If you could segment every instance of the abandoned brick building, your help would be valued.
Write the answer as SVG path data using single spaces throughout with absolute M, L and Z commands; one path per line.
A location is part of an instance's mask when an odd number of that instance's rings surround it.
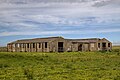
M 74 51 L 101 51 L 105 50 L 106 51 L 110 51 L 112 48 L 112 43 L 106 39 L 105 38 L 101 39 L 97 38 L 85 39 L 65 39 L 62 37 L 50 37 L 46 38 L 40 38 L 30 39 L 18 40 L 7 44 L 7 48 L 9 52 L 59 52 Z

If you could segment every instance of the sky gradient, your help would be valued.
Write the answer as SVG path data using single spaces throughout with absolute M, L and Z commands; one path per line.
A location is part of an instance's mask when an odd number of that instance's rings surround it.
M 62 36 L 66 38 L 106 38 L 108 39 L 115 44 L 120 44 L 120 0 L 0 0 L 0 46 L 6 46 L 7 43 L 13 41 L 20 39 L 32 38 L 56 36 Z

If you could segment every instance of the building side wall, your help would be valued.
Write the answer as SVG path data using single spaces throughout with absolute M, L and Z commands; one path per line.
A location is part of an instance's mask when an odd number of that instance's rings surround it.
M 71 51 L 71 43 L 68 41 L 60 38 L 60 39 L 55 40 L 51 42 L 50 43 L 50 49 L 49 47 L 51 53 L 52 52 L 58 52 L 58 42 L 63 42 L 63 51 L 67 52 L 65 51 Z
M 104 51 L 102 50 L 111 51 L 112 49 L 112 43 L 104 39 L 103 40 L 99 40 L 97 43 L 97 49 L 99 51 Z M 103 43 L 106 43 L 106 47 L 103 47 Z M 100 44 L 100 48 L 98 45 L 98 44 Z M 110 43 L 110 47 L 109 45 Z
M 50 48 L 49 43 L 48 41 L 47 46 L 47 48 L 45 48 L 45 43 L 23 43 L 19 43 L 11 44 L 7 45 L 7 48 L 9 52 L 49 52 L 49 46 Z M 39 49 L 39 44 L 40 44 L 40 48 Z M 33 44 L 34 44 L 34 48 L 33 45 Z M 29 44 L 29 48 L 28 46 Z
M 83 51 L 89 51 L 89 44 L 88 43 L 84 43 L 83 46 L 82 52 Z
M 88 42 L 84 43 L 80 42 L 74 42 L 67 40 L 66 40 L 62 38 L 58 38 L 58 39 L 51 41 L 47 42 L 47 48 L 45 45 L 46 42 L 42 42 L 28 43 L 12 43 L 7 45 L 7 50 L 10 52 L 58 52 L 58 42 L 63 42 L 63 50 L 64 52 L 69 51 L 74 51 L 72 52 L 79 51 L 78 48 L 81 44 L 82 46 L 81 52 L 82 51 L 99 51 L 108 50 L 106 51 L 112 50 L 112 43 L 105 39 L 101 39 L 96 42 Z M 106 43 L 106 47 L 104 49 L 103 44 L 104 43 Z M 110 43 L 110 47 L 109 45 Z
M 12 44 L 8 44 L 10 45 L 7 45 L 7 50 L 8 52 L 12 52 L 13 48 L 12 50 Z
M 87 43 L 75 42 L 77 43 L 73 43 L 72 46 L 72 51 L 96 51 L 97 47 L 96 49 L 96 43 Z M 78 50 L 78 48 L 81 44 L 81 50 Z
M 70 50 L 74 52 L 78 51 L 78 43 L 72 43 L 72 50 Z
M 90 51 L 97 51 L 97 43 L 93 42 L 95 43 L 90 43 Z

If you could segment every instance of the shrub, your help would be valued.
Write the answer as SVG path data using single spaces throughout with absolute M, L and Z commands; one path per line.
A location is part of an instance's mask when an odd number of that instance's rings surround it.
M 120 49 L 114 49 L 111 51 L 115 52 L 119 52 L 120 50 Z
M 72 64 L 70 63 L 66 63 L 65 67 L 69 69 L 72 69 Z
M 0 52 L 7 52 L 7 47 L 0 47 Z
M 120 80 L 120 76 L 118 76 L 113 79 L 115 80 Z
M 33 71 L 28 68 L 26 69 L 24 69 L 24 76 L 25 74 L 28 80 L 33 80 Z
M 9 66 L 10 65 L 1 63 L 0 66 L 0 68 L 4 68 L 9 67 Z

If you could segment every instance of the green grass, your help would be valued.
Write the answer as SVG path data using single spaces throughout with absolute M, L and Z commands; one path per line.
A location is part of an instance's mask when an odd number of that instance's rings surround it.
M 120 50 L 118 47 L 116 50 L 116 48 L 111 52 L 74 52 L 56 53 L 24 53 L 14 52 L 16 53 L 8 52 L 0 52 L 0 80 L 120 80 Z

